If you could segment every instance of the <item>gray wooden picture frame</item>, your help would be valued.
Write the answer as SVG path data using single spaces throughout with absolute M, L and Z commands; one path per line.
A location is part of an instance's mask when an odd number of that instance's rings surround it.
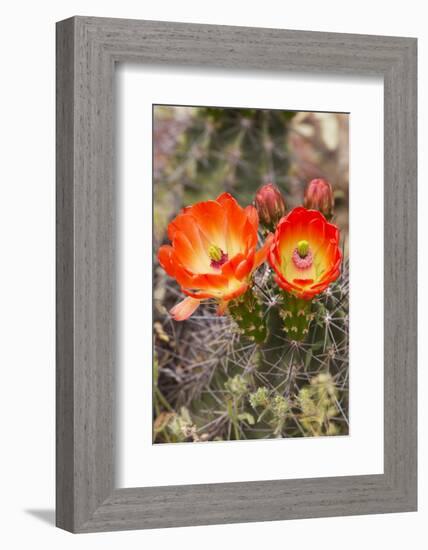
M 57 411 L 56 482 L 57 526 L 73 532 L 84 532 L 291 519 L 298 518 L 413 511 L 417 508 L 417 292 L 416 281 L 417 253 L 416 229 L 417 102 L 417 43 L 415 38 L 358 35 L 82 17 L 74 17 L 57 23 Z M 384 80 L 384 278 L 384 473 L 378 475 L 118 489 L 114 484 L 115 452 L 114 398 L 115 394 L 115 206 L 114 157 L 114 69 L 118 62 L 264 71 L 330 72 L 357 75 L 380 75 Z

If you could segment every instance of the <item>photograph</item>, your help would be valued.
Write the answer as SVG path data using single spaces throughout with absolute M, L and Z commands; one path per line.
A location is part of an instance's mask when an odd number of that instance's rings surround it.
M 297 111 L 257 108 L 154 104 L 153 114 L 153 444 L 344 436 L 350 434 L 349 317 L 349 113 Z

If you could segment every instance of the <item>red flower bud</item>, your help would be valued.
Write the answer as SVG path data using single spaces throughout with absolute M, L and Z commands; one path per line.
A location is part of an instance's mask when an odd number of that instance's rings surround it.
M 308 209 L 314 209 L 320 211 L 327 219 L 332 216 L 334 207 L 334 198 L 332 188 L 329 182 L 324 179 L 313 179 L 307 186 L 304 195 L 304 206 Z
M 259 217 L 260 222 L 268 229 L 273 230 L 279 221 L 286 213 L 286 204 L 283 196 L 277 186 L 272 183 L 268 183 L 259 188 L 255 197 L 255 204 Z

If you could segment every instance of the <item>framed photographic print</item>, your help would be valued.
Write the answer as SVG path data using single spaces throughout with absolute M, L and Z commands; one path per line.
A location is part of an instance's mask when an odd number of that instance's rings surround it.
M 57 526 L 73 532 L 85 532 L 407 511 L 417 509 L 416 404 L 416 39 L 142 21 L 74 17 L 57 24 Z

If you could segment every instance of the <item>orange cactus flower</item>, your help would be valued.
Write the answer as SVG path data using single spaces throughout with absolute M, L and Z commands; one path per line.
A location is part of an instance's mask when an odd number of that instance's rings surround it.
M 223 314 L 229 301 L 243 294 L 249 287 L 252 274 L 257 267 L 266 260 L 273 235 L 269 235 L 261 249 L 256 250 L 258 237 L 258 213 L 252 205 L 243 209 L 229 193 L 223 193 L 217 199 L 198 203 L 192 206 L 184 208 L 168 226 L 168 236 L 173 245 L 162 245 L 158 252 L 159 263 L 167 273 L 177 281 L 187 298 L 175 306 L 170 312 L 173 318 L 178 321 L 186 319 L 194 312 L 203 299 L 212 298 L 218 301 L 218 313 Z
M 310 300 L 316 295 L 324 291 L 339 276 L 342 256 L 339 246 L 339 229 L 334 225 L 328 222 L 320 212 L 315 210 L 309 210 L 303 207 L 296 207 L 288 215 L 282 218 L 277 227 L 269 253 L 269 262 L 275 271 L 275 280 L 280 287 L 299 298 Z

